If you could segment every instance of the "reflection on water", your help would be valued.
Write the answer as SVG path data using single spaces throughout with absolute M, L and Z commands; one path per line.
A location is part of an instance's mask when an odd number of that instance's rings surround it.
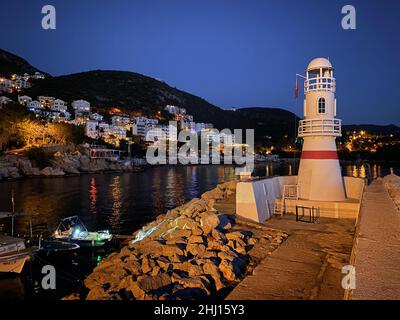
M 230 166 L 166 166 L 152 168 L 140 173 L 104 174 L 91 174 L 74 177 L 63 178 L 29 179 L 17 181 L 0 183 L 0 211 L 11 211 L 11 193 L 14 189 L 16 211 L 39 213 L 33 220 L 34 225 L 46 223 L 50 231 L 54 230 L 62 217 L 73 215 L 79 215 L 89 229 L 110 229 L 113 233 L 122 234 L 129 234 L 136 230 L 145 223 L 151 220 L 157 215 L 178 206 L 212 188 L 218 183 L 235 178 L 234 168 Z M 25 231 L 29 222 L 22 217 L 17 220 L 19 230 Z
M 212 188 L 218 183 L 228 180 L 235 179 L 235 171 L 233 166 L 162 166 L 149 169 L 141 173 L 135 173 L 84 175 L 77 177 L 38 179 L 29 179 L 18 181 L 0 183 L 0 211 L 11 211 L 11 193 L 14 188 L 16 211 L 39 213 L 33 220 L 34 224 L 47 223 L 49 231 L 53 231 L 61 218 L 72 215 L 79 215 L 89 229 L 110 229 L 113 233 L 122 234 L 130 234 L 159 214 L 178 206 Z M 363 177 L 369 176 L 378 177 L 389 173 L 389 167 L 379 164 L 365 164 L 357 165 L 349 164 L 342 167 L 344 176 Z M 253 175 L 258 176 L 297 175 L 299 162 L 281 163 L 270 163 L 256 166 Z M 17 219 L 18 227 L 25 230 L 29 227 L 29 222 L 26 217 Z

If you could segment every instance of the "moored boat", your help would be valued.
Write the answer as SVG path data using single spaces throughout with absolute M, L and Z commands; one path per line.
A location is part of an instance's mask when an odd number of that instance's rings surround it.
M 59 225 L 53 235 L 54 239 L 62 241 L 66 241 L 74 243 L 82 247 L 102 247 L 107 243 L 111 241 L 112 237 L 108 230 L 103 230 L 92 232 L 88 231 L 83 223 L 78 216 L 73 216 L 62 219 Z
M 31 255 L 37 248 L 34 247 L 26 248 L 25 244 L 23 239 L 2 235 L 0 235 L 0 272 L 13 273 L 21 273 L 25 263 L 29 260 Z

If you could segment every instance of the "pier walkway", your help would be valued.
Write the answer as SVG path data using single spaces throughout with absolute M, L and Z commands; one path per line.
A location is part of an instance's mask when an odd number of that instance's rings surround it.
M 385 187 L 381 181 L 374 181 L 372 184 L 366 187 L 364 194 L 356 236 L 355 246 L 353 254 L 356 278 L 356 288 L 350 295 L 350 299 L 400 299 L 400 213 L 396 208 Z
M 343 299 L 344 291 L 341 286 L 343 275 L 340 269 L 349 262 L 352 248 L 355 228 L 355 219 L 347 219 L 321 218 L 315 223 L 296 222 L 294 215 L 286 215 L 281 218 L 275 217 L 263 224 L 269 227 L 283 230 L 289 234 L 288 238 L 270 255 L 260 262 L 252 274 L 247 276 L 242 282 L 238 284 L 228 296 L 227 300 L 242 299 L 257 300 L 306 299 Z

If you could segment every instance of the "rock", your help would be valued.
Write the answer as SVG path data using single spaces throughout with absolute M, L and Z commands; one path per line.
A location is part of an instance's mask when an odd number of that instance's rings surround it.
M 211 211 L 207 211 L 200 214 L 200 226 L 204 233 L 207 234 L 211 233 L 219 224 L 219 219 L 217 215 L 213 212 Z
M 131 245 L 131 249 L 132 247 L 134 249 L 134 253 L 138 255 L 141 254 L 146 254 L 152 252 L 162 252 L 164 246 L 160 241 L 154 240 L 146 240 L 148 241 L 141 240 L 143 241 L 136 242 Z
M 105 285 L 112 289 L 117 288 L 122 279 L 128 275 L 127 271 L 123 268 L 112 264 L 106 268 L 98 269 L 90 274 L 88 276 L 84 281 L 84 285 L 89 289 L 92 289 L 100 285 L 105 286 Z
M 195 236 L 199 236 L 203 235 L 203 230 L 199 227 L 197 227 L 193 229 L 191 233 L 191 234 Z
M 153 259 L 146 257 L 145 256 L 142 260 L 141 267 L 142 272 L 145 274 L 151 272 L 152 270 L 156 265 L 155 261 Z
M 189 263 L 189 268 L 188 272 L 190 277 L 202 275 L 204 272 L 203 273 L 203 268 L 201 266 L 191 263 Z
M 225 249 L 217 253 L 217 255 L 221 260 L 225 260 L 232 261 L 239 256 L 231 250 L 230 251 L 229 247 L 225 247 L 228 249 L 223 248 Z
M 204 240 L 202 236 L 199 236 L 193 235 L 189 237 L 188 242 L 189 244 L 194 243 L 204 243 Z
M 166 271 L 169 267 L 171 264 L 170 260 L 167 258 L 163 256 L 159 257 L 156 261 L 157 265 L 161 267 L 160 268 Z
M 186 251 L 195 256 L 203 254 L 206 250 L 206 246 L 204 244 L 196 243 L 189 243 L 186 248 Z
M 141 300 L 145 299 L 145 294 L 156 295 L 158 296 L 163 294 L 169 290 L 169 286 L 172 284 L 171 277 L 164 273 L 159 273 L 161 274 L 140 277 L 135 281 L 131 278 L 130 278 L 128 286 L 126 289 L 127 291 L 131 291 L 135 298 Z
M 228 240 L 245 239 L 246 237 L 246 236 L 243 232 L 239 231 L 232 231 L 234 232 L 226 233 L 225 235 Z
M 59 168 L 47 167 L 46 167 L 40 171 L 41 175 L 48 176 L 64 176 L 65 174 L 66 173 Z
M 200 299 L 205 297 L 210 294 L 210 290 L 208 288 L 209 283 L 208 280 L 201 276 L 196 276 L 196 277 L 176 279 L 179 285 L 174 288 L 172 295 L 172 299 Z
M 209 263 L 206 263 L 202 266 L 204 274 L 206 274 L 210 275 L 214 282 L 215 287 L 217 291 L 218 291 L 224 287 L 224 285 L 222 281 L 222 276 L 220 271 L 218 267 L 212 262 L 207 262 Z
M 151 275 L 157 275 L 161 272 L 161 268 L 158 266 L 154 266 L 151 272 Z
M 97 287 L 93 287 L 89 292 L 86 297 L 86 300 L 112 300 L 112 296 L 111 296 L 105 292 L 105 290 L 101 287 L 103 286 L 95 286 Z
M 139 275 L 143 273 L 141 266 L 141 264 L 135 259 L 134 259 L 129 258 L 124 261 L 124 268 L 132 275 Z
M 186 238 L 190 237 L 192 233 L 192 231 L 188 229 L 179 229 L 177 228 L 171 232 L 164 235 L 163 234 L 163 239 L 169 240 Z M 197 229 L 196 227 L 195 229 Z
M 211 233 L 212 238 L 221 243 L 224 244 L 227 242 L 227 238 L 226 238 L 225 234 L 216 229 L 214 229 Z
M 73 293 L 67 296 L 62 298 L 61 300 L 80 300 L 80 297 L 79 293 Z
M 184 217 L 186 216 L 181 216 L 177 218 L 169 225 L 172 227 L 176 227 L 180 229 L 187 229 L 191 230 L 196 228 L 197 226 L 198 228 L 198 223 L 194 220 L 192 218 Z
M 215 200 L 220 200 L 224 199 L 224 193 L 219 187 L 215 188 L 202 194 L 201 197 L 203 199 L 206 201 L 208 201 L 212 199 Z
M 202 199 L 195 198 L 190 201 L 187 204 L 183 205 L 183 208 L 180 213 L 188 217 L 193 217 L 198 214 L 207 210 L 207 202 L 203 199 Z
M 218 228 L 225 231 L 228 231 L 232 229 L 232 224 L 230 219 L 225 215 L 220 214 L 219 216 L 218 214 L 219 222 Z
M 226 249 L 226 246 L 221 242 L 214 240 L 209 240 L 207 243 L 207 250 L 212 250 L 221 251 Z
M 184 256 L 184 251 L 177 245 L 170 244 L 172 245 L 167 244 L 162 246 L 161 250 L 163 256 L 170 257 L 176 255 Z
M 225 279 L 226 279 L 229 281 L 233 281 L 236 279 L 236 275 L 234 271 L 234 268 L 230 260 L 222 260 L 219 266 L 219 269 L 222 273 Z

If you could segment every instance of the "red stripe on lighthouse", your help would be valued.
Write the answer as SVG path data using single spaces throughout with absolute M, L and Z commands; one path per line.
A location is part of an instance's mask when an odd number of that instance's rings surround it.
M 333 151 L 329 150 L 330 151 L 324 150 L 323 150 L 303 151 L 305 150 L 302 151 L 301 159 L 332 159 L 337 160 L 338 158 L 337 151 Z

